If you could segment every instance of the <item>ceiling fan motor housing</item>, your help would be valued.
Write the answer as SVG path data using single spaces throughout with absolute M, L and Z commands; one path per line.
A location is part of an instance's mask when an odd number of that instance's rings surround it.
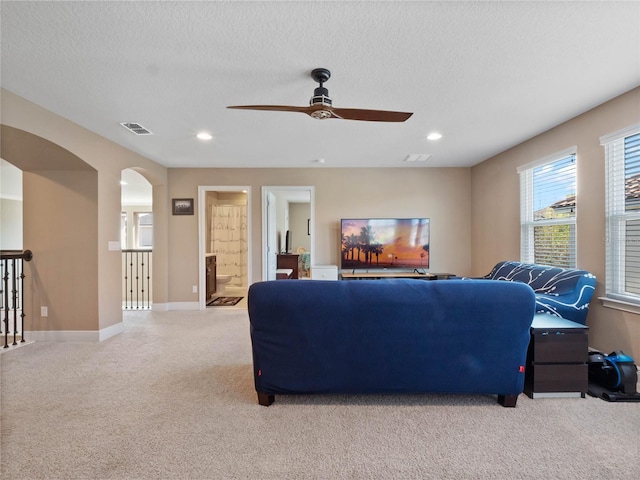
M 330 97 L 329 98 L 329 93 L 327 89 L 323 87 L 318 87 L 314 89 L 314 94 L 310 101 L 310 105 L 315 105 L 332 106 L 332 101 Z
M 331 77 L 331 72 L 325 68 L 317 68 L 311 71 L 311 75 L 314 80 L 319 83 L 318 87 L 314 89 L 314 94 L 310 101 L 310 106 L 315 106 L 332 107 L 332 102 L 327 89 L 322 85 Z M 316 119 L 322 119 L 331 118 L 332 115 L 330 110 L 323 110 L 319 109 L 309 114 Z

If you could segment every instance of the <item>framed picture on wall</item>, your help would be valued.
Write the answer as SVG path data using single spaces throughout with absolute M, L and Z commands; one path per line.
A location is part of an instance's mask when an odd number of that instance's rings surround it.
M 172 199 L 172 211 L 173 215 L 194 215 L 194 198 L 182 198 L 180 199 Z

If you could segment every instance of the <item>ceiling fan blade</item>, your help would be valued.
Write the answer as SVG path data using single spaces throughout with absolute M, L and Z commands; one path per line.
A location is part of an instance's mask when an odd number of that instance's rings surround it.
M 269 111 L 277 111 L 294 112 L 309 113 L 310 107 L 287 106 L 279 105 L 246 105 L 242 106 L 227 106 L 227 108 L 232 109 L 258 110 Z
M 301 106 L 271 105 L 254 105 L 228 106 L 229 109 L 237 109 L 267 111 L 276 111 L 304 113 L 313 117 L 321 119 L 340 119 L 366 121 L 387 122 L 405 122 L 413 113 L 376 110 L 345 108 L 336 108 L 326 105 L 317 104 L 319 105 Z
M 389 111 L 360 109 L 344 108 L 332 108 L 331 110 L 335 117 L 348 120 L 372 121 L 383 122 L 403 122 L 412 116 L 413 113 Z

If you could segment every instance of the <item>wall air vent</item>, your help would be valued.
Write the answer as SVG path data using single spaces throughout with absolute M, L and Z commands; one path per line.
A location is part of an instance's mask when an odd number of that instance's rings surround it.
M 130 131 L 137 135 L 152 135 L 152 132 L 151 132 L 144 127 L 142 126 L 138 123 L 132 123 L 124 122 L 119 124 L 121 124 L 121 125 Z
M 410 154 L 405 157 L 404 162 L 425 162 L 433 155 L 429 154 Z

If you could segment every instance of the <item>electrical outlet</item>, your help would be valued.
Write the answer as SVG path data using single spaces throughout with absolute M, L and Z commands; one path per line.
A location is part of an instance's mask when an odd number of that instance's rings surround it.
M 46 306 L 41 306 L 41 317 L 47 317 L 48 315 L 48 307 Z
M 193 285 L 192 288 L 192 293 L 198 293 L 198 287 L 195 285 Z

